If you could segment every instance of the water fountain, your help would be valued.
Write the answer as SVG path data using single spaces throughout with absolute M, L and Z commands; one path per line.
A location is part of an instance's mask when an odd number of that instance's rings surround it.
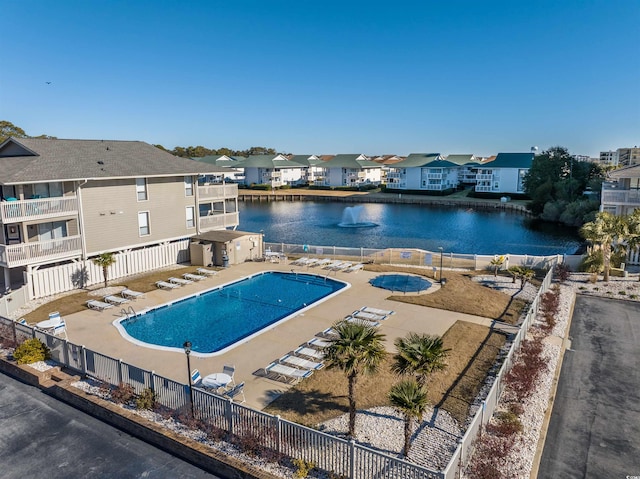
M 379 226 L 375 223 L 371 222 L 361 222 L 360 219 L 361 214 L 364 207 L 363 205 L 354 206 L 346 207 L 343 212 L 341 221 L 338 225 L 339 227 L 350 228 L 357 228 L 372 227 Z

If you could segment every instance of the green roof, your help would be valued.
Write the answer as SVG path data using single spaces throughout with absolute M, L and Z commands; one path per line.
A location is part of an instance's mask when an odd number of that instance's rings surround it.
M 320 163 L 324 163 L 323 161 L 314 155 L 293 155 L 290 159 L 290 161 L 300 164 L 304 166 L 315 166 Z
M 441 155 L 438 153 L 413 153 L 403 160 L 391 165 L 392 168 L 408 168 L 415 167 L 432 166 L 431 163 L 435 162 L 441 158 Z
M 516 168 L 527 169 L 531 168 L 534 157 L 534 153 L 499 153 L 493 161 L 482 164 L 482 168 Z
M 193 160 L 205 163 L 219 167 L 224 168 L 232 168 L 237 167 L 238 161 L 231 158 L 225 155 L 210 155 L 208 156 L 190 158 Z
M 300 168 L 303 166 L 299 163 L 293 162 L 289 160 L 281 155 L 250 155 L 244 160 L 238 162 L 237 167 L 242 168 L 252 167 L 259 168 Z
M 457 165 L 462 166 L 469 164 L 475 165 L 476 164 L 480 164 L 480 162 L 476 160 L 473 154 L 451 154 L 446 157 L 446 160 Z
M 354 169 L 377 168 L 381 168 L 380 164 L 367 159 L 358 159 L 364 156 L 360 154 L 338 154 L 330 160 L 322 163 L 327 168 L 347 168 Z

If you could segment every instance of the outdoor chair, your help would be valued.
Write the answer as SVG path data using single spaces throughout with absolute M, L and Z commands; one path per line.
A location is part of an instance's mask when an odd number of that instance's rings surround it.
M 383 316 L 377 314 L 364 311 L 360 310 L 356 310 L 350 315 L 353 317 L 360 319 L 364 319 L 374 321 L 379 321 L 384 320 L 388 317 L 386 316 L 387 315 Z
M 344 272 L 356 272 L 359 270 L 364 268 L 364 266 L 362 263 L 358 263 L 345 269 Z
M 163 281 L 159 281 L 157 282 L 156 283 L 156 287 L 163 289 L 175 289 L 181 287 L 179 286 L 181 285 Z
M 349 322 L 354 322 L 363 325 L 373 327 L 377 327 L 381 324 L 377 321 L 373 321 L 361 318 L 350 316 L 348 316 L 344 319 Z
M 322 360 L 324 357 L 324 353 L 316 349 L 308 347 L 302 346 L 293 351 L 294 355 L 305 356 L 314 359 L 318 360 Z
M 129 302 L 130 300 L 126 298 L 112 295 L 108 295 L 103 298 L 106 303 L 110 303 L 116 305 L 121 305 Z
M 275 375 L 276 379 L 295 384 L 301 380 L 310 376 L 313 374 L 313 370 L 306 370 L 298 369 L 275 362 L 274 362 L 265 367 L 265 372 L 268 376 L 271 372 Z
M 231 380 L 229 384 L 231 384 L 235 385 L 234 372 L 235 374 L 235 367 L 234 365 L 225 364 L 223 367 L 222 373 L 227 375 L 230 376 Z
M 62 320 L 58 325 L 54 326 L 53 331 L 53 335 L 56 336 L 64 335 L 64 339 L 68 339 L 66 331 L 66 324 L 64 320 Z
M 313 337 L 315 338 L 313 338 L 306 343 L 310 346 L 315 347 L 313 348 L 323 349 L 331 345 L 331 342 L 328 342 L 322 339 Z
M 305 359 L 291 354 L 287 354 L 279 359 L 278 362 L 282 363 L 286 363 L 295 367 L 308 370 L 318 370 L 324 367 L 324 364 L 321 362 L 317 362 Z
M 190 273 L 186 273 L 182 275 L 186 280 L 195 281 L 200 281 L 205 279 L 206 277 L 202 275 L 194 274 Z
M 109 303 L 107 303 L 97 300 L 90 300 L 85 304 L 91 309 L 102 311 L 109 308 L 113 307 L 113 305 Z
M 364 311 L 370 313 L 377 314 L 383 316 L 388 316 L 396 313 L 392 310 L 385 310 L 366 306 L 361 308 L 361 311 Z
M 211 270 L 204 268 L 201 267 L 196 269 L 196 273 L 201 275 L 208 276 L 212 276 L 218 274 L 217 271 Z
M 123 298 L 132 299 L 136 299 L 140 297 L 144 296 L 144 293 L 127 289 L 125 289 L 121 291 L 121 295 Z
M 194 369 L 191 373 L 191 382 L 192 386 L 200 386 L 202 381 L 202 377 L 198 369 Z
M 185 285 L 191 284 L 194 282 L 193 281 L 186 279 L 174 277 L 171 277 L 167 280 L 171 283 L 177 284 L 182 286 Z
M 227 391 L 226 390 L 223 394 L 224 397 L 233 401 L 237 398 L 241 398 L 240 404 L 245 403 L 246 399 L 244 394 L 244 390 L 245 382 L 241 382 L 241 383 Z

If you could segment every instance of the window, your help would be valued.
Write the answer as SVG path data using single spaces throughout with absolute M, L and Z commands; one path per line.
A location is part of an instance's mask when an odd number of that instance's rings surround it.
M 145 236 L 150 235 L 149 220 L 149 212 L 139 212 L 138 215 L 139 231 L 139 235 L 141 236 Z
M 185 196 L 190 197 L 188 196 L 193 196 L 194 192 L 193 191 L 193 178 L 190 176 L 185 176 L 184 178 Z
M 187 228 L 194 228 L 195 226 L 195 207 L 191 206 L 187 207 L 186 208 L 186 222 Z
M 147 186 L 146 179 L 144 178 L 137 178 L 136 180 L 136 184 L 137 200 L 140 201 L 145 201 L 148 199 L 147 190 Z

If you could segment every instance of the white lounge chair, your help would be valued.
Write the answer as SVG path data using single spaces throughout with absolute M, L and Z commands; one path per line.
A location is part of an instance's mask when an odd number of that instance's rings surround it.
M 364 311 L 370 313 L 377 314 L 383 316 L 388 316 L 396 313 L 392 310 L 386 310 L 375 308 L 365 306 L 361 308 L 361 311 Z
M 102 311 L 109 308 L 113 307 L 113 305 L 108 303 L 103 302 L 98 300 L 90 300 L 85 304 L 91 309 Z
M 218 272 L 214 270 L 210 270 L 205 268 L 200 267 L 196 269 L 196 273 L 205 276 L 213 276 L 218 274 Z
M 126 298 L 112 295 L 108 295 L 103 298 L 106 303 L 110 303 L 116 305 L 121 305 L 129 302 L 130 300 Z
M 319 267 L 317 266 L 323 267 L 329 263 L 333 262 L 332 261 L 332 260 L 328 258 L 324 258 L 324 259 L 319 260 L 312 266 L 317 267 Z
M 387 316 L 381 316 L 377 314 L 364 311 L 360 310 L 356 310 L 350 315 L 354 317 L 361 319 L 365 319 L 373 321 L 379 321 L 383 320 L 387 318 Z
M 163 289 L 175 289 L 180 287 L 180 285 L 163 281 L 160 281 L 156 282 L 156 287 Z
M 342 262 L 330 268 L 333 271 L 339 271 L 349 267 L 352 266 L 352 263 L 348 262 Z
M 329 327 L 321 332 L 316 334 L 316 336 L 324 339 L 333 339 L 337 337 L 338 336 L 337 332 L 332 328 L 334 327 Z
M 319 338 L 314 338 L 307 342 L 308 346 L 309 345 L 316 348 L 321 349 L 325 348 L 331 345 L 332 343 Z
M 186 280 L 195 281 L 200 281 L 206 279 L 206 276 L 195 274 L 190 273 L 186 273 L 182 275 Z
M 308 370 L 298 369 L 276 362 L 272 362 L 274 363 L 269 364 L 265 369 L 266 374 L 274 373 L 277 378 L 283 379 L 288 382 L 296 383 L 303 379 L 307 378 L 313 374 L 313 370 Z
M 359 270 L 364 268 L 364 264 L 360 263 L 353 265 L 345 269 L 344 272 L 356 272 Z
M 297 355 L 309 357 L 318 360 L 322 360 L 324 357 L 324 353 L 316 349 L 308 347 L 302 346 L 298 348 L 292 352 Z
M 171 277 L 167 280 L 171 283 L 177 284 L 182 286 L 186 285 L 194 283 L 193 282 L 193 281 L 186 279 L 174 277 Z
M 309 258 L 307 257 L 301 257 L 291 262 L 290 264 L 297 265 L 303 265 L 307 263 L 305 262 L 309 260 Z
M 335 266 L 343 262 L 340 260 L 334 260 L 330 262 L 325 264 L 323 267 L 323 269 L 331 269 Z
M 372 327 L 377 327 L 381 324 L 379 322 L 355 317 L 349 316 L 344 319 L 349 322 L 357 322 L 357 323 Z
M 120 294 L 123 298 L 132 299 L 136 299 L 140 297 L 144 296 L 144 293 L 127 289 L 123 289 Z
M 279 359 L 279 363 L 285 363 L 290 364 L 299 368 L 310 370 L 317 370 L 323 368 L 324 364 L 320 362 L 311 361 L 291 354 L 287 354 Z

